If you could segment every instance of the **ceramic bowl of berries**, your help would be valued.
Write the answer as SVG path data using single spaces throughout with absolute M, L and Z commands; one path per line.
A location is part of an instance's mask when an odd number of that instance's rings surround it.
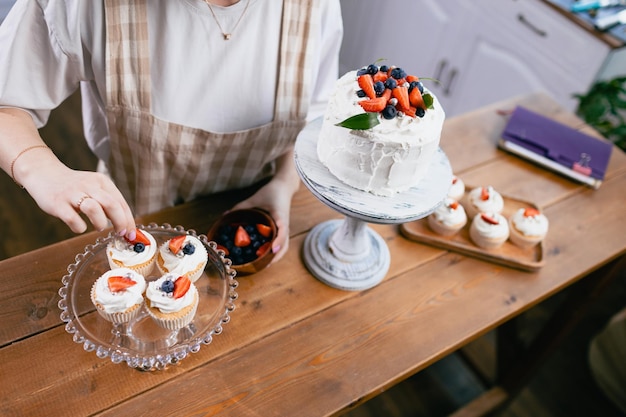
M 264 210 L 255 208 L 235 210 L 231 211 L 222 216 L 211 228 L 207 234 L 208 239 L 214 241 L 217 245 L 217 249 L 224 251 L 225 256 L 232 261 L 231 267 L 240 275 L 253 274 L 263 269 L 270 263 L 274 256 L 272 249 L 272 244 L 277 232 L 276 224 L 270 215 Z

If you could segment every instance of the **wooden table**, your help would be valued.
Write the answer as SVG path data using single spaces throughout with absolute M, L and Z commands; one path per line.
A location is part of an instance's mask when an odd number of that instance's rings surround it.
M 0 294 L 0 416 L 156 415 L 326 416 L 354 406 L 512 319 L 533 306 L 596 271 L 604 271 L 622 260 L 626 251 L 626 155 L 614 148 L 605 182 L 598 191 L 585 187 L 496 149 L 495 143 L 507 120 L 496 110 L 510 110 L 518 103 L 577 127 L 583 124 L 544 95 L 536 94 L 513 99 L 446 121 L 441 144 L 457 174 L 470 184 L 490 184 L 505 194 L 532 201 L 544 209 L 551 222 L 544 267 L 536 273 L 519 271 L 403 239 L 395 225 L 371 225 L 384 238 L 391 252 L 391 266 L 386 278 L 376 288 L 361 292 L 347 292 L 327 287 L 309 274 L 301 260 L 301 247 L 308 230 L 320 222 L 341 216 L 318 201 L 302 186 L 293 201 L 290 248 L 284 260 L 256 275 L 239 278 L 237 307 L 222 334 L 177 365 L 164 371 L 141 372 L 84 351 L 65 330 L 59 316 L 57 293 L 67 266 L 98 234 L 90 233 L 0 262 L 3 290 Z M 172 223 L 205 233 L 213 220 L 241 194 L 205 199 L 144 217 L 141 222 Z M 486 400 L 500 404 L 508 395 L 501 387 Z

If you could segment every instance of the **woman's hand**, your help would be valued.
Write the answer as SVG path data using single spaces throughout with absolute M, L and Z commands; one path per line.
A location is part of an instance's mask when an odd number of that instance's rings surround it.
M 27 176 L 23 184 L 24 186 L 43 211 L 62 220 L 74 233 L 83 233 L 88 227 L 81 213 L 86 217 L 96 230 L 102 230 L 108 227 L 110 221 L 116 233 L 133 240 L 135 232 L 135 222 L 130 208 L 120 192 L 108 176 L 100 173 L 73 170 L 60 163 L 45 163 L 39 166 L 41 170 L 36 177 Z
M 109 220 L 117 233 L 133 240 L 136 226 L 130 208 L 120 192 L 108 177 L 99 173 L 72 170 L 61 162 L 42 141 L 31 117 L 26 111 L 15 108 L 0 108 L 0 167 L 4 170 L 26 189 L 43 211 L 60 219 L 75 233 L 82 233 L 87 229 L 87 225 L 81 213 L 92 223 L 95 229 L 102 230 L 109 226 Z

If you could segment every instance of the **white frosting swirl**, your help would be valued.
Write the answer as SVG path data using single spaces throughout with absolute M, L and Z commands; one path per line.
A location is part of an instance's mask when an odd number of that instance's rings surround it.
M 501 213 L 504 207 L 504 202 L 502 196 L 490 186 L 488 188 L 487 186 L 488 198 L 485 200 L 482 199 L 482 191 L 483 187 L 478 187 L 471 190 L 468 196 L 468 200 L 474 207 L 478 212 L 490 212 Z
M 463 180 L 456 176 L 453 176 L 452 183 L 448 192 L 448 197 L 458 201 L 464 196 L 465 189 L 465 185 Z
M 184 296 L 177 299 L 172 296 L 172 293 L 167 293 L 161 290 L 162 283 L 169 279 L 174 282 L 182 276 L 179 275 L 168 273 L 156 280 L 149 283 L 146 290 L 146 296 L 150 301 L 150 306 L 157 309 L 163 313 L 174 313 L 192 304 L 197 293 L 197 290 L 193 282 Z
M 511 222 L 517 231 L 526 236 L 544 236 L 548 232 L 549 222 L 546 216 L 540 213 L 532 216 L 524 216 L 525 208 L 520 208 L 515 212 L 511 218 Z
M 98 278 L 95 285 L 94 301 L 101 306 L 105 312 L 110 313 L 122 312 L 135 305 L 143 303 L 143 294 L 146 288 L 146 283 L 143 276 L 128 268 L 117 268 L 108 271 Z M 108 278 L 115 276 L 128 277 L 137 283 L 121 291 L 113 292 L 109 289 Z
M 172 253 L 169 248 L 169 241 L 164 242 L 159 249 L 159 253 L 163 262 L 163 267 L 170 273 L 177 275 L 182 275 L 194 270 L 201 264 L 206 261 L 208 255 L 206 249 L 200 240 L 193 236 L 187 235 L 181 247 L 181 250 L 176 254 Z M 194 253 L 188 255 L 184 254 L 182 248 L 188 244 L 194 245 Z
M 133 249 L 133 245 L 123 238 L 116 238 L 107 245 L 107 251 L 109 258 L 118 262 L 126 266 L 133 266 L 140 265 L 149 261 L 153 258 L 157 250 L 157 244 L 155 238 L 149 233 L 145 231 L 142 231 L 151 244 L 145 245 L 145 249 L 141 252 L 135 252 Z
M 462 205 L 455 200 L 450 198 L 446 198 L 442 204 L 433 212 L 436 220 L 445 225 L 450 226 L 454 226 L 458 225 L 467 221 L 466 213 Z M 454 209 L 453 207 L 456 202 L 456 206 Z
M 497 224 L 493 224 L 487 221 L 485 221 L 480 213 L 475 216 L 471 225 L 483 236 L 489 238 L 501 238 L 509 235 L 509 228 L 507 220 L 501 214 L 493 212 L 483 213 L 498 222 Z

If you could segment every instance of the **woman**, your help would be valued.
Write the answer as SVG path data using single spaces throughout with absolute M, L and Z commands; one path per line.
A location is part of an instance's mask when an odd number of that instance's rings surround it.
M 293 142 L 306 121 L 320 115 L 337 76 L 338 54 L 342 33 L 341 13 L 338 0 L 286 1 L 262 0 L 106 0 L 101 2 L 76 0 L 18 0 L 0 27 L 0 166 L 19 184 L 24 187 L 44 211 L 63 220 L 75 233 L 85 232 L 87 226 L 80 212 L 100 231 L 111 224 L 117 233 L 132 239 L 135 232 L 134 214 L 144 214 L 207 194 L 245 187 L 270 178 L 252 197 L 238 204 L 237 208 L 257 206 L 268 210 L 280 226 L 274 249 L 279 260 L 287 249 L 290 201 L 299 184 L 292 157 Z M 83 103 L 84 132 L 90 147 L 102 163 L 100 173 L 73 171 L 59 161 L 39 137 L 37 129 L 45 124 L 51 110 L 80 86 Z

